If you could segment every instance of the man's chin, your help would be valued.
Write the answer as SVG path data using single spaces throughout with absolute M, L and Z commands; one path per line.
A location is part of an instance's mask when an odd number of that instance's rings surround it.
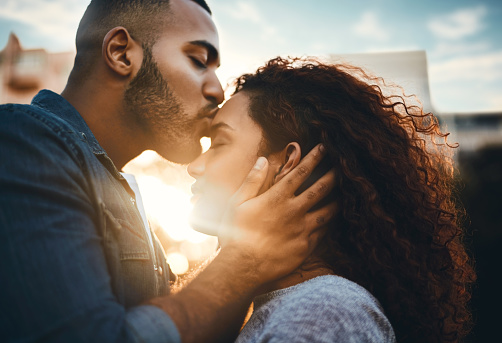
M 202 148 L 199 141 L 197 144 L 194 144 L 188 147 L 182 148 L 175 151 L 170 150 L 162 151 L 157 151 L 162 157 L 171 162 L 179 164 L 189 164 L 202 153 Z

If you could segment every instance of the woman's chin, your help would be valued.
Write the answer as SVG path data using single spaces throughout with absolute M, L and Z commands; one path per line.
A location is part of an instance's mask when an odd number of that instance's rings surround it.
M 218 224 L 209 222 L 209 221 L 198 218 L 190 218 L 190 225 L 194 230 L 204 234 L 214 236 L 218 236 Z
M 208 235 L 217 236 L 220 234 L 221 216 L 217 215 L 215 211 L 211 211 L 206 207 L 197 206 L 196 203 L 189 217 L 189 223 L 192 228 L 197 231 Z
M 228 197 L 219 197 L 213 196 L 211 197 L 196 195 L 192 198 L 193 208 L 189 218 L 189 222 L 192 228 L 197 231 L 208 235 L 217 236 L 221 236 L 223 233 L 221 222 L 226 208 Z

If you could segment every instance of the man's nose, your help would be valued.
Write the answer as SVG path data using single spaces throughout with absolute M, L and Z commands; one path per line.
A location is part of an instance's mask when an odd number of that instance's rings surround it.
M 203 91 L 205 97 L 212 102 L 218 104 L 222 103 L 224 99 L 224 94 L 223 89 L 219 80 L 215 73 L 211 73 L 209 80 L 205 83 Z

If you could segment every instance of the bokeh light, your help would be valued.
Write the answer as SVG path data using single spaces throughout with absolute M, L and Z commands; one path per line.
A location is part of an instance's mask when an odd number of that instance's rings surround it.
M 209 148 L 211 144 L 211 139 L 208 137 L 202 137 L 201 140 L 200 140 L 203 151 L 204 152 L 206 152 Z
M 173 252 L 175 253 L 170 253 L 167 257 L 167 261 L 169 264 L 172 271 L 176 274 L 182 274 L 186 273 L 189 269 L 189 263 L 187 257 L 180 253 L 179 253 Z
M 166 251 L 168 262 L 173 272 L 179 275 L 186 273 L 214 254 L 218 246 L 218 241 L 216 237 L 203 234 L 192 229 L 189 224 L 189 216 L 192 210 L 190 199 L 192 195 L 190 189 L 194 179 L 189 176 L 184 166 L 171 163 L 160 157 L 155 151 L 145 151 L 126 166 L 123 170 L 135 175 L 140 189 L 147 216 L 151 227 L 161 242 Z M 200 140 L 204 153 L 210 146 L 210 139 L 205 137 Z

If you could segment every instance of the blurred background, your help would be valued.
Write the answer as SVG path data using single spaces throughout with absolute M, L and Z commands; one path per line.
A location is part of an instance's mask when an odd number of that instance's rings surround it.
M 502 242 L 502 19 L 502 2 L 498 0 L 445 0 L 441 1 L 365 0 L 351 2 L 344 0 L 313 0 L 307 1 L 273 0 L 207 0 L 220 34 L 222 62 L 218 75 L 224 86 L 235 77 L 245 72 L 251 72 L 267 60 L 278 55 L 314 55 L 330 61 L 344 61 L 361 66 L 376 75 L 403 86 L 407 94 L 415 94 L 421 99 L 425 110 L 436 114 L 446 131 L 451 132 L 449 143 L 459 142 L 455 155 L 458 171 L 458 199 L 466 209 L 465 225 L 467 229 L 466 243 L 475 259 L 478 278 L 474 291 L 472 306 L 476 324 L 468 342 L 487 342 L 499 336 L 496 331 L 502 302 L 498 293 L 498 275 L 501 259 L 497 253 Z M 74 40 L 79 21 L 89 0 L 2 0 L 0 7 L 0 103 L 14 102 L 27 103 L 42 87 L 62 92 L 72 66 L 75 53 Z M 150 223 L 165 247 L 172 269 L 179 274 L 186 274 L 214 252 L 217 246 L 217 239 L 196 232 L 188 226 L 187 219 L 190 209 L 190 186 L 193 181 L 186 172 L 186 166 L 175 165 L 160 158 L 155 152 L 147 151 L 126 166 L 125 171 L 136 174 Z M 202 143 L 207 148 L 209 140 L 203 139 Z

